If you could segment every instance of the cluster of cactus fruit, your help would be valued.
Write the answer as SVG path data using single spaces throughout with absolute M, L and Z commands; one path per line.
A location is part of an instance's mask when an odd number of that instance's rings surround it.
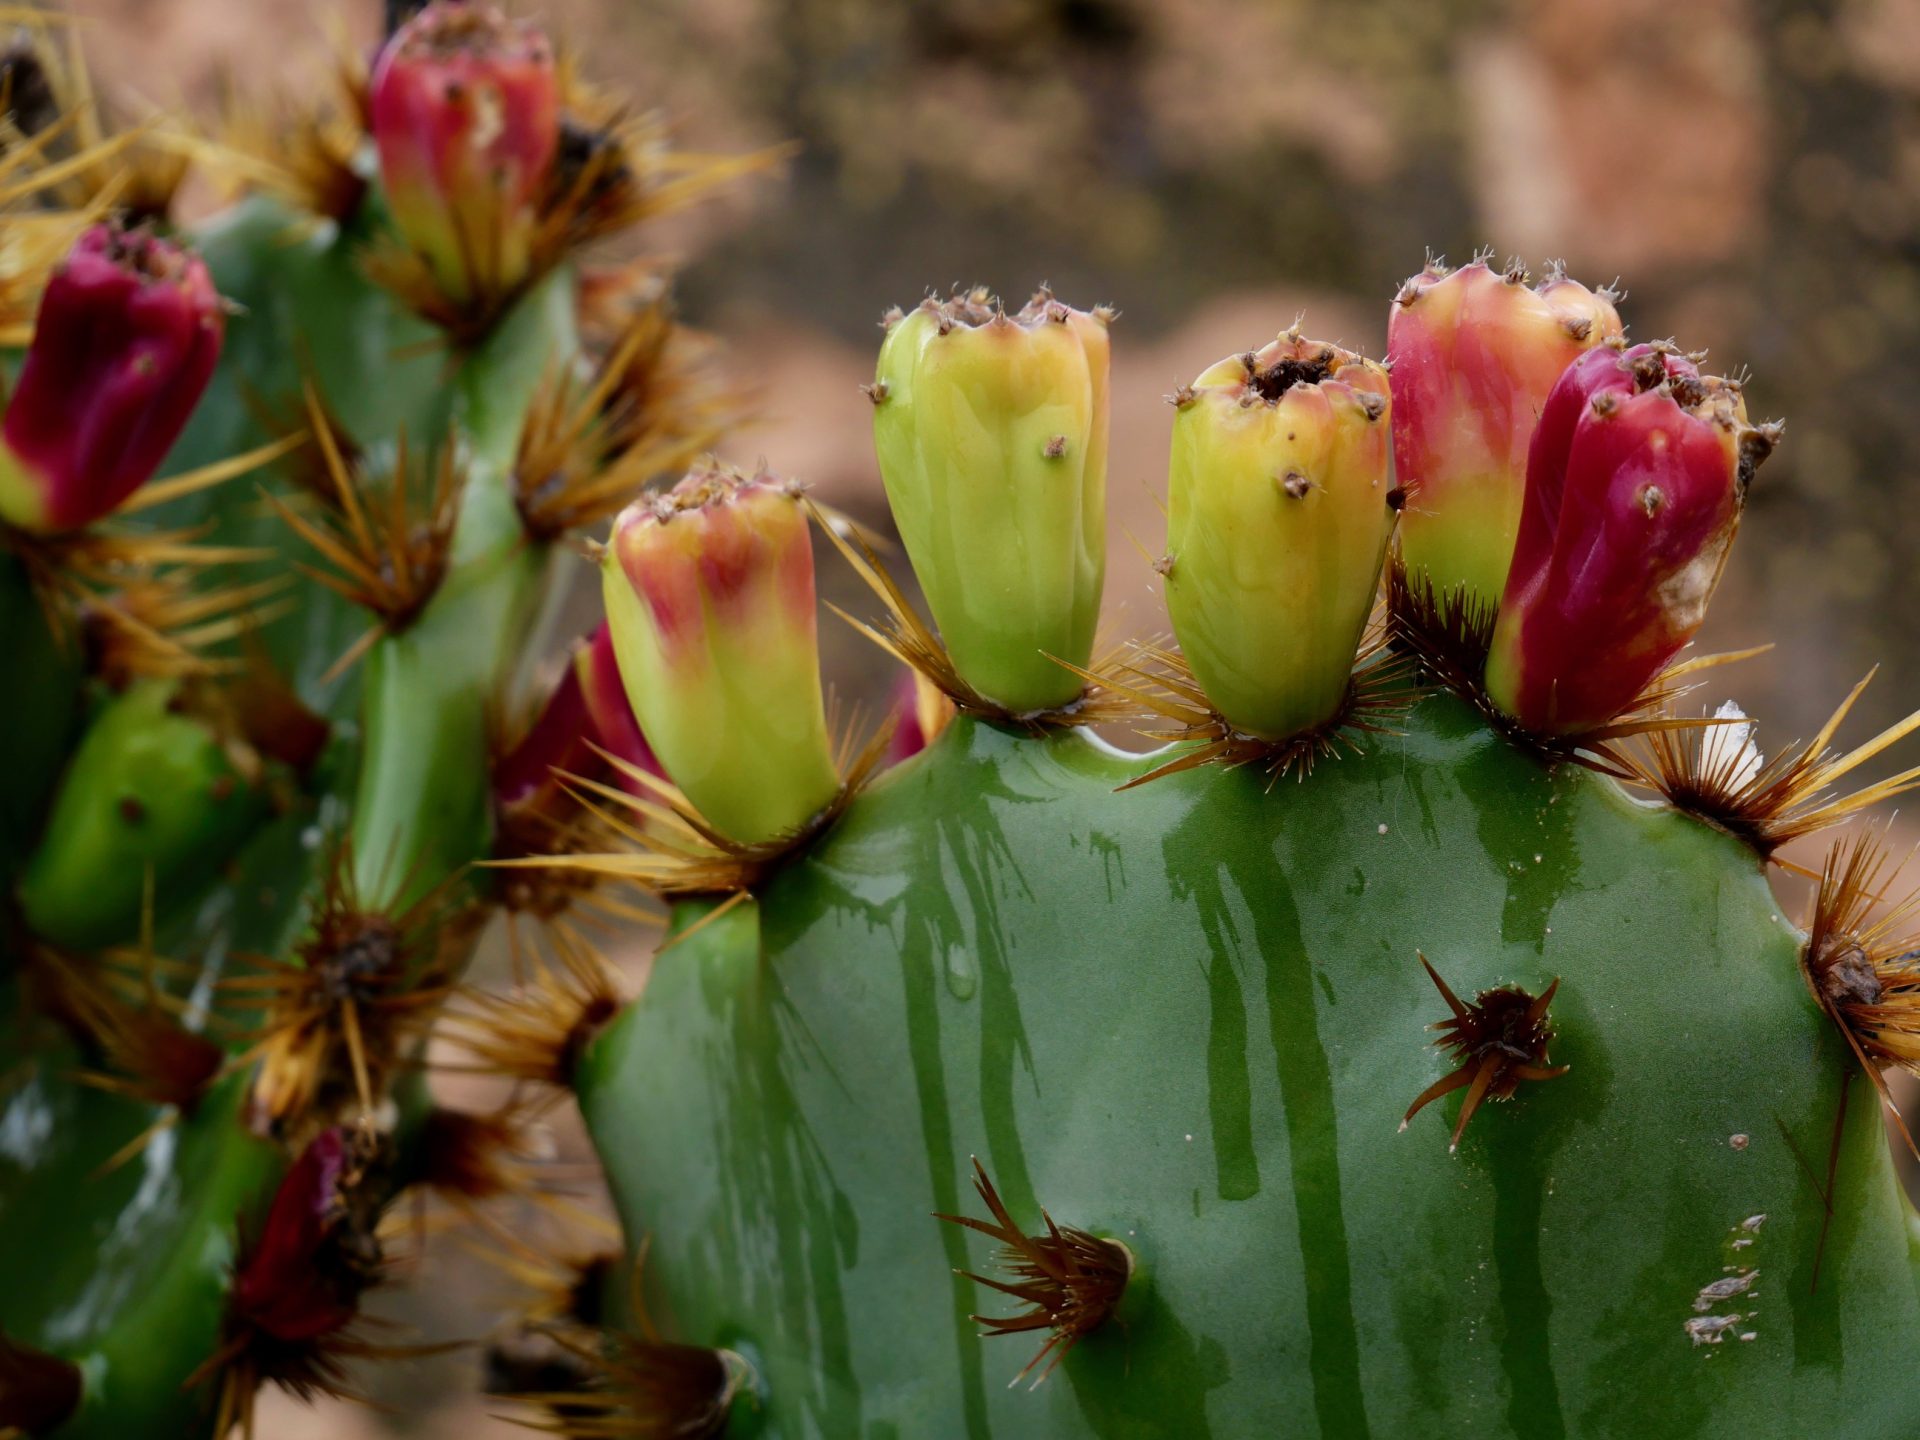
M 356 1366 L 413 1352 L 361 1318 L 424 1192 L 480 1223 L 529 1295 L 525 1314 L 478 1336 L 501 1405 L 553 1434 L 855 1436 L 1909 1436 L 1920 1414 L 1902 1365 L 1920 1328 L 1919 1240 L 1879 1130 L 1888 1069 L 1920 1066 L 1920 961 L 1881 835 L 1861 822 L 1824 866 L 1804 935 L 1784 920 L 1767 884 L 1782 847 L 1920 784 L 1920 768 L 1844 793 L 1920 716 L 1838 754 L 1839 723 L 1766 759 L 1740 710 L 1689 699 L 1720 656 L 1687 658 L 1774 427 L 1674 345 L 1628 343 L 1611 293 L 1512 267 L 1426 265 L 1393 300 L 1384 364 L 1289 330 L 1175 390 L 1162 577 L 1172 637 L 1100 648 L 1112 311 L 963 291 L 890 315 L 869 400 L 887 501 L 932 619 L 922 618 L 866 534 L 788 481 L 703 460 L 738 404 L 708 342 L 675 326 L 663 267 L 604 259 L 597 243 L 769 159 L 689 159 L 582 81 L 539 33 L 469 0 L 433 0 L 310 107 L 231 106 L 221 127 L 110 126 L 63 29 L 34 20 L 0 58 L 0 325 L 16 348 L 0 431 L 0 658 L 9 682 L 0 803 L 0 1436 L 250 1434 L 257 1388 L 349 1393 Z M 527 1133 L 559 1095 L 577 1098 L 624 1227 L 624 1253 L 535 1245 L 485 1215 L 542 1182 Z M 851 621 L 904 666 L 896 706 L 867 734 L 829 719 L 816 646 L 815 535 L 871 585 L 880 614 Z M 601 567 L 607 621 L 546 664 L 572 536 Z M 516 1085 L 496 1114 L 435 1104 L 428 1040 Z M 600 953 L 607 929 L 659 922 L 665 939 L 634 999 Z M 168 221 L 170 193 L 190 167 L 246 193 L 188 234 Z M 513 988 L 479 991 L 462 974 L 490 921 L 511 936 Z

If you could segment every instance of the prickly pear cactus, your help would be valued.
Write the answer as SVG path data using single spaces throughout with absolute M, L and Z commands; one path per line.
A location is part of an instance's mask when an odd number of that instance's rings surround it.
M 1171 396 L 1165 641 L 1095 652 L 1105 558 L 1110 311 L 966 292 L 891 314 L 869 397 L 887 498 L 932 619 L 917 614 L 868 535 L 785 479 L 700 460 L 733 406 L 651 265 L 597 261 L 593 244 L 769 157 L 693 163 L 578 79 L 537 30 L 465 0 L 434 0 L 320 106 L 110 134 L 64 39 L 33 30 L 6 52 L 2 324 L 19 351 L 0 429 L 0 661 L 12 688 L 0 785 L 0 1436 L 251 1434 L 257 1389 L 351 1394 L 356 1366 L 417 1351 L 361 1321 L 422 1191 L 481 1225 L 529 1293 L 524 1316 L 486 1335 L 488 1384 L 533 1425 L 567 1436 L 787 1436 L 1908 1436 L 1920 1418 L 1902 1363 L 1920 1330 L 1920 1271 L 1879 1123 L 1887 1068 L 1920 1064 L 1920 956 L 1870 830 L 1836 844 L 1803 931 L 1767 884 L 1780 848 L 1920 783 L 1917 770 L 1844 794 L 1846 777 L 1920 725 L 1920 715 L 1843 754 L 1836 730 L 1764 757 L 1746 716 L 1686 697 L 1724 658 L 1689 654 L 1774 427 L 1674 346 L 1628 344 L 1611 296 L 1554 273 L 1429 265 L 1395 296 L 1385 366 L 1293 330 L 1215 364 Z M 485 1209 L 539 1185 L 526 1126 L 570 1093 L 599 1151 L 626 1242 L 538 1248 Z M 818 675 L 815 550 L 868 581 L 876 609 L 852 620 L 904 667 L 892 714 L 865 735 L 834 724 Z M 422 1075 L 430 1036 L 518 1088 L 497 1114 L 442 1109 Z M 570 547 L 599 565 L 607 623 L 579 638 L 545 624 Z M 190 233 L 168 222 L 170 192 L 191 165 L 247 193 Z M 638 997 L 618 982 L 594 937 L 666 919 Z M 515 988 L 485 994 L 461 977 L 491 920 L 510 936 Z
M 457 2 L 430 8 L 367 67 L 341 56 L 338 98 L 302 108 L 237 105 L 206 131 L 163 125 L 111 136 L 63 34 L 30 29 L 7 54 L 10 96 L 51 95 L 49 114 L 10 113 L 4 155 L 10 332 L 21 346 L 0 456 L 0 660 L 10 689 L 0 830 L 0 1435 L 222 1435 L 250 1424 L 255 1387 L 272 1381 L 303 1395 L 351 1388 L 343 1366 L 393 1348 L 354 1325 L 361 1294 L 385 1278 L 385 1208 L 409 1186 L 487 1189 L 512 1134 L 433 1110 L 413 1072 L 500 889 L 479 863 L 554 825 L 506 810 L 495 780 L 520 733 L 566 539 L 711 442 L 728 399 L 705 378 L 703 341 L 676 329 L 663 268 L 594 261 L 590 246 L 731 173 L 678 161 L 645 126 L 579 83 L 538 32 Z M 230 209 L 186 233 L 167 221 L 167 193 L 191 164 L 245 192 Z

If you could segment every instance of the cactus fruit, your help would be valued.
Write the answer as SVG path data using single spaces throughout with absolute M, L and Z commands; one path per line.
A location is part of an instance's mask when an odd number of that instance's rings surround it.
M 872 387 L 875 441 L 890 505 L 960 680 L 991 704 L 1013 713 L 1044 711 L 1072 703 L 1082 686 L 1050 656 L 1083 666 L 1091 659 L 1105 567 L 1105 493 L 1108 434 L 1109 312 L 1074 310 L 1043 289 L 1013 316 L 986 289 L 926 302 L 905 315 L 891 315 Z
M 1565 368 L 1584 351 L 1622 335 L 1614 291 L 1590 291 L 1555 264 L 1536 288 L 1518 263 L 1496 272 L 1483 257 L 1455 271 L 1434 260 L 1400 287 L 1388 325 L 1387 357 L 1393 373 L 1395 455 L 1400 482 L 1410 495 L 1398 535 L 1406 570 L 1440 596 L 1458 593 L 1473 605 L 1489 609 L 1498 603 L 1505 584 L 1521 519 L 1530 440 L 1549 393 Z
M 254 192 L 190 233 L 165 220 L 166 187 L 116 175 L 151 137 L 11 145 L 1 315 L 27 353 L 0 427 L 0 663 L 12 679 L 0 818 L 0 1435 L 216 1437 L 252 1432 L 256 1388 L 346 1392 L 360 1366 L 422 1349 L 361 1322 L 415 1192 L 469 1216 L 535 1182 L 523 1126 L 560 1093 L 577 1097 L 624 1229 L 625 1254 L 511 1241 L 528 1308 L 489 1348 L 489 1385 L 530 1424 L 561 1435 L 967 1436 L 1910 1436 L 1920 1268 L 1876 1112 L 1891 1067 L 1920 1068 L 1917 947 L 1881 841 L 1864 827 L 1835 845 L 1802 935 L 1766 881 L 1781 848 L 1920 784 L 1918 767 L 1846 792 L 1846 778 L 1920 727 L 1919 714 L 1842 753 L 1832 745 L 1859 689 L 1811 741 L 1764 755 L 1746 715 L 1693 713 L 1691 640 L 1773 430 L 1671 347 L 1624 345 L 1607 295 L 1475 268 L 1411 281 L 1391 320 L 1392 372 L 1292 329 L 1175 391 L 1165 583 L 1173 639 L 1095 651 L 1105 539 L 1108 322 L 1041 293 L 1015 316 L 974 290 L 891 317 L 870 396 L 882 474 L 930 622 L 862 536 L 787 483 L 698 458 L 734 406 L 706 340 L 679 330 L 658 269 L 582 259 L 580 246 L 768 159 L 667 166 L 638 121 L 582 88 L 539 37 L 466 0 L 431 0 L 348 98 L 289 124 L 178 138 L 177 153 Z M 884 619 L 851 619 L 912 669 L 872 734 L 831 733 L 817 661 L 814 527 L 875 591 Z M 96 102 L 29 34 L 1 59 L 22 137 Z M 556 644 L 541 623 L 571 533 L 600 565 L 606 624 Z M 492 1115 L 434 1105 L 431 1035 L 518 1090 Z M 592 936 L 665 910 L 667 935 L 637 996 L 609 970 Z M 516 975 L 505 993 L 462 980 L 484 923 L 502 916 Z M 1116 749 L 1096 722 L 1166 739 L 1157 751 Z M 101 217 L 136 194 L 148 229 Z
M 1317 730 L 1338 718 L 1347 701 L 1356 650 L 1373 605 L 1398 499 L 1392 483 L 1388 439 L 1388 384 L 1385 370 L 1349 353 L 1301 339 L 1297 328 L 1263 349 L 1217 363 L 1180 394 L 1168 474 L 1168 554 L 1163 563 L 1168 610 L 1177 641 L 1197 682 L 1235 731 L 1274 741 Z
M 1690 360 L 1656 345 L 1593 349 L 1567 368 L 1549 396 L 1529 453 L 1527 494 L 1513 561 L 1494 630 L 1485 683 L 1493 701 L 1536 734 L 1577 734 L 1599 728 L 1624 711 L 1699 628 L 1725 563 L 1754 471 L 1776 443 L 1774 428 L 1750 426 L 1737 385 L 1701 375 Z

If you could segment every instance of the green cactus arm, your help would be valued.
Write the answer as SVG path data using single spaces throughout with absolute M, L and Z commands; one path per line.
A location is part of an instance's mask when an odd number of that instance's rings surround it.
M 570 275 L 562 271 L 546 279 L 463 366 L 455 384 L 456 408 L 471 453 L 449 577 L 413 627 L 377 642 L 369 657 L 365 696 L 366 753 L 352 818 L 356 879 L 363 897 L 403 907 L 486 853 L 491 832 L 488 725 L 496 699 L 519 656 L 551 571 L 550 548 L 527 537 L 510 492 L 511 471 L 523 415 L 547 369 L 577 345 L 572 326 Z
M 1907 1228 L 1868 1088 L 1854 1076 L 1829 1217 L 1820 1188 L 1848 1056 L 1799 978 L 1797 944 L 1752 856 L 1735 841 L 1572 766 L 1550 770 L 1491 735 L 1455 700 L 1432 697 L 1369 751 L 1268 791 L 1253 771 L 1202 770 L 1113 795 L 1146 765 L 1069 734 L 1035 743 L 962 719 L 928 752 L 863 795 L 825 839 L 742 909 L 662 954 L 641 997 L 588 1052 L 577 1089 L 631 1241 L 646 1241 L 650 1311 L 675 1338 L 740 1350 L 763 1373 L 768 1433 L 1105 1436 L 1262 1434 L 1283 1414 L 1299 1435 L 1686 1436 L 1711 1426 L 1751 1436 L 1910 1434 L 1913 1396 L 1899 1381 L 1920 1314 Z M 992 1269 L 987 1245 L 928 1216 L 980 1212 L 966 1186 L 968 1156 L 979 1155 L 1022 1224 L 1053 1217 L 1125 1241 L 1142 1263 L 1129 1323 L 1095 1331 L 1036 1392 L 1005 1387 L 1035 1346 L 979 1338 L 967 1316 L 1019 1308 L 950 1272 Z M 1450 1157 L 1453 1098 L 1397 1133 L 1407 1103 L 1450 1068 L 1424 1028 L 1446 1014 L 1416 948 L 1463 994 L 1507 980 L 1538 990 L 1559 975 L 1553 1059 L 1571 1072 L 1481 1110 Z M 1758 1293 L 1696 1308 L 1703 1289 L 1747 1268 Z M 1686 1323 L 1722 1313 L 1743 1316 L 1718 1345 L 1694 1344 Z
M 241 1119 L 246 1080 L 236 1075 L 208 1094 L 193 1115 L 157 1133 L 138 1156 L 103 1175 L 102 1167 L 149 1122 L 140 1108 L 70 1080 L 76 1054 L 63 1048 L 43 1055 L 0 1101 L 0 1133 L 8 1137 L 0 1163 L 0 1225 L 12 1257 L 32 1256 L 32 1265 L 9 1265 L 0 1293 L 0 1328 L 14 1339 L 63 1356 L 80 1366 L 85 1380 L 82 1408 L 58 1433 L 60 1440 L 98 1440 L 135 1435 L 187 1435 L 209 1425 L 218 1385 L 184 1389 L 181 1382 L 218 1344 L 226 1283 L 241 1218 L 270 1190 L 283 1165 L 276 1147 L 250 1136 Z
M 345 423 L 366 442 L 442 432 L 455 415 L 472 462 L 448 579 L 414 626 L 374 644 L 364 669 L 332 682 L 322 675 L 368 621 L 318 585 L 301 582 L 297 610 L 262 636 L 272 657 L 336 723 L 334 742 L 293 805 L 240 836 L 230 878 L 160 933 L 160 950 L 194 958 L 211 981 L 244 954 L 288 956 L 323 880 L 327 834 L 350 830 L 363 886 L 398 873 L 417 894 L 485 853 L 488 840 L 488 723 L 551 571 L 550 548 L 525 540 L 508 484 L 524 407 L 549 366 L 574 351 L 570 276 L 555 275 L 449 378 L 444 353 L 395 358 L 431 334 L 360 277 L 352 232 L 298 235 L 280 208 L 255 200 L 216 223 L 203 247 L 224 288 L 245 307 L 217 380 L 169 466 L 178 471 L 259 442 L 264 435 L 244 387 L 283 402 L 309 372 Z M 27 1149 L 13 1155 L 0 1192 L 0 1226 L 71 1258 L 0 1308 L 0 1325 L 18 1339 L 78 1361 L 87 1375 L 85 1409 L 61 1434 L 193 1433 L 209 1421 L 215 1388 L 182 1392 L 181 1382 L 215 1351 L 238 1220 L 269 1193 L 285 1157 L 252 1134 L 243 1111 L 247 1079 L 238 1075 L 102 1183 L 87 1185 L 92 1169 L 163 1113 L 77 1083 L 70 1053 L 38 1061 L 27 1081 L 0 1099 L 0 1130 L 23 1133 L 51 1107 L 72 1106 L 88 1152 Z M 218 540 L 291 554 L 297 544 L 263 511 L 251 480 L 176 503 L 157 518 L 165 525 L 213 521 Z M 57 1311 L 65 1273 L 118 1274 L 94 1237 L 124 1233 L 152 1246 L 142 1284 L 101 1293 L 84 1326 Z M 134 1183 L 144 1175 L 165 1201 L 149 1216 Z M 42 838 L 66 861 L 79 854 L 54 826 Z M 203 862 L 210 848 L 197 842 L 186 851 Z M 379 855 L 396 856 L 397 870 L 381 871 Z M 109 742 L 97 723 L 88 740 Z

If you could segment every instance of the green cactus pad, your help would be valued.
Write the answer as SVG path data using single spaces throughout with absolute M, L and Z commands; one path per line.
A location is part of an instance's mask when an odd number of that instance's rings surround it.
M 1147 766 L 1071 732 L 1036 742 L 966 720 L 855 803 L 835 830 L 759 896 L 660 956 L 644 995 L 589 1052 L 578 1090 L 632 1243 L 646 1240 L 648 1308 L 668 1337 L 738 1350 L 759 1370 L 762 1408 L 738 1402 L 737 1427 L 777 1437 L 1476 1437 L 1910 1436 L 1916 1407 L 1907 1367 L 1920 1318 L 1907 1224 L 1867 1082 L 1853 1074 L 1830 1217 L 1821 1193 L 1849 1058 L 1800 979 L 1797 931 L 1781 916 L 1755 857 L 1733 840 L 1573 766 L 1550 770 L 1490 734 L 1454 699 L 1432 696 L 1362 758 L 1324 764 L 1300 784 L 1211 768 L 1112 793 Z M 1018 1308 L 953 1271 L 993 1272 L 988 1243 L 931 1213 L 983 1214 L 966 1181 L 976 1154 L 1029 1234 L 1053 1219 L 1125 1241 L 1140 1263 L 1122 1308 L 1035 1390 L 1009 1387 L 1039 1339 L 980 1339 L 968 1316 Z M 1407 1104 L 1451 1067 L 1425 1028 L 1448 1013 L 1416 950 L 1464 997 L 1505 981 L 1539 992 L 1557 976 L 1553 1059 L 1571 1072 L 1481 1108 L 1449 1155 L 1457 1095 L 1399 1127 Z

